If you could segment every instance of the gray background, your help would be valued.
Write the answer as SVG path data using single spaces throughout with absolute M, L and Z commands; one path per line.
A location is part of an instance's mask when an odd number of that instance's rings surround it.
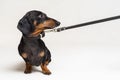
M 0 65 L 0 79 L 7 80 L 120 80 L 120 20 L 116 20 L 104 23 L 97 24 L 95 25 L 86 26 L 82 28 L 79 28 L 66 31 L 59 33 L 47 33 L 45 38 L 43 38 L 43 39 L 50 50 L 52 55 L 52 61 L 48 66 L 52 73 L 50 76 L 44 75 L 40 72 L 40 68 L 38 67 L 34 68 L 33 73 L 27 75 L 23 73 L 24 69 L 25 68 L 23 59 L 19 56 L 17 49 L 17 47 L 20 41 L 21 35 L 22 37 L 21 32 L 17 30 L 17 23 L 22 16 L 27 12 L 31 10 L 39 10 L 46 13 L 47 15 L 60 21 L 61 22 L 61 26 L 60 27 L 72 25 L 85 22 L 104 18 L 113 16 L 120 15 L 120 0 L 0 0 Z

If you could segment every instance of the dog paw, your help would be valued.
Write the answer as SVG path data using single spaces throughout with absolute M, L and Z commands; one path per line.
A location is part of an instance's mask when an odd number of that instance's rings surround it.
M 50 75 L 52 73 L 49 71 L 42 71 L 42 73 L 46 75 Z
M 24 73 L 27 74 L 31 73 L 31 71 L 29 70 L 25 70 Z

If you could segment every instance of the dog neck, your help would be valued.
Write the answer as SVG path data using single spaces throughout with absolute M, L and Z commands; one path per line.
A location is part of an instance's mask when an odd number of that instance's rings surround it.
M 25 39 L 33 40 L 36 39 L 40 39 L 41 38 L 40 35 L 36 36 L 27 36 L 23 35 L 22 37 Z

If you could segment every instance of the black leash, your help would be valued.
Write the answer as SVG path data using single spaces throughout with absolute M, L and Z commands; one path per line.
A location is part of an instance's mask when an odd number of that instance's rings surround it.
M 45 32 L 59 32 L 70 29 L 81 27 L 94 24 L 100 23 L 113 20 L 120 19 L 120 15 L 118 16 L 116 16 L 102 19 L 88 22 L 79 24 L 66 27 L 64 27 L 53 29 Z

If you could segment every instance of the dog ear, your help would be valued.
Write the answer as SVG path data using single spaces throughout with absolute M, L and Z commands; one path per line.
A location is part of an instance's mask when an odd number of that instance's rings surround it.
M 17 27 L 23 34 L 24 35 L 28 36 L 32 31 L 32 25 L 28 19 L 26 18 L 28 17 L 23 17 L 18 23 Z

